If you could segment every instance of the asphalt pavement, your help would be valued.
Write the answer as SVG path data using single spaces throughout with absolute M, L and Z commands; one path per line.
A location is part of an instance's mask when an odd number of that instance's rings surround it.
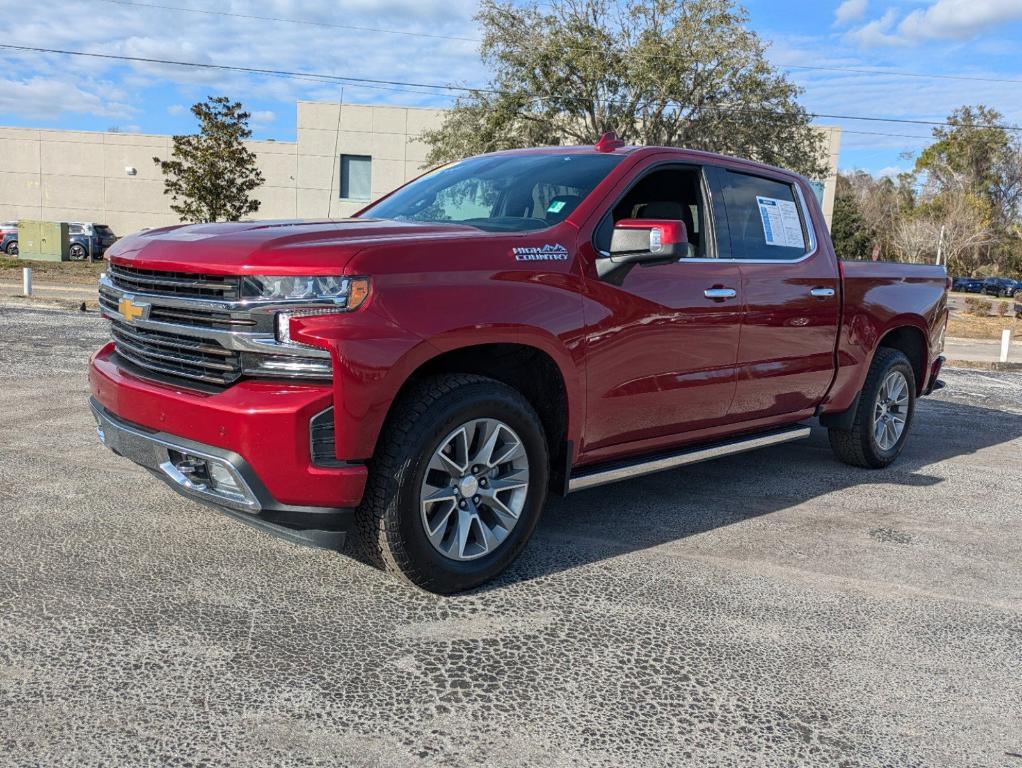
M 523 557 L 498 581 L 471 594 L 442 598 L 414 591 L 347 555 L 285 543 L 184 499 L 98 443 L 86 404 L 85 364 L 107 333 L 96 314 L 0 305 L 0 766 L 522 766 L 1022 766 L 1022 373 L 947 370 L 947 388 L 920 402 L 914 431 L 901 459 L 885 472 L 854 469 L 835 462 L 820 428 L 807 440 L 552 500 Z

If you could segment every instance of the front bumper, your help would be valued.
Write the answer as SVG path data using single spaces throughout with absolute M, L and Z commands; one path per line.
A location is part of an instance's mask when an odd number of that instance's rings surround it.
M 338 549 L 343 547 L 347 533 L 353 525 L 353 509 L 347 508 L 305 507 L 280 504 L 269 493 L 249 464 L 236 453 L 164 433 L 148 430 L 118 419 L 91 397 L 90 406 L 97 425 L 97 433 L 101 442 L 115 453 L 145 468 L 183 495 L 201 502 L 245 523 L 275 535 L 305 544 Z M 209 481 L 203 481 L 181 471 L 184 462 L 215 465 L 231 478 L 231 492 L 225 492 Z
M 367 475 L 365 463 L 337 461 L 335 465 L 321 466 L 312 461 L 309 420 L 334 404 L 332 385 L 299 383 L 245 380 L 220 391 L 204 392 L 136 375 L 109 343 L 95 354 L 88 369 L 93 411 L 109 447 L 156 473 L 178 491 L 250 522 L 335 531 L 347 528 L 354 508 L 361 502 Z M 169 450 L 215 463 L 232 479 L 239 492 L 228 496 L 189 486 L 187 473 L 179 471 Z

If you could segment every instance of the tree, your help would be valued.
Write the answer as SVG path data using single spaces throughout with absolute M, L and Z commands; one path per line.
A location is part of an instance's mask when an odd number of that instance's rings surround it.
M 837 183 L 837 195 L 845 194 L 853 197 L 871 235 L 870 254 L 877 248 L 880 259 L 891 259 L 900 253 L 893 240 L 895 230 L 900 220 L 916 207 L 916 197 L 913 187 L 915 177 L 911 174 L 901 174 L 895 178 L 884 177 L 876 178 L 864 171 L 854 171 L 848 174 L 840 174 Z
M 961 191 L 947 192 L 930 205 L 931 214 L 927 219 L 930 223 L 930 233 L 934 243 L 939 241 L 941 227 L 944 231 L 943 248 L 945 261 L 949 272 L 954 274 L 971 273 L 981 265 L 984 254 L 996 240 L 996 234 L 992 225 L 988 202 L 974 195 Z
M 610 0 L 553 0 L 551 5 L 517 5 L 511 0 L 484 0 L 476 18 L 484 29 L 480 55 L 493 74 L 490 84 L 458 100 L 440 128 L 422 135 L 429 148 L 428 164 L 446 162 L 477 153 L 537 145 L 595 143 L 604 132 L 614 131 L 627 142 L 649 145 L 682 146 L 743 156 L 790 168 L 818 178 L 826 172 L 822 137 L 810 124 L 810 115 L 796 102 L 801 90 L 768 64 L 763 43 L 747 26 L 748 15 L 731 0 L 628 0 L 622 8 Z
M 928 189 L 935 195 L 953 191 L 961 191 L 980 198 L 989 204 L 995 226 L 1004 227 L 1017 220 L 1022 202 L 1022 141 L 1002 126 L 1003 114 L 983 105 L 960 107 L 947 117 L 948 127 L 941 126 L 933 129 L 935 142 L 924 150 L 916 161 L 916 172 L 926 174 Z
M 906 216 L 897 221 L 891 235 L 891 242 L 894 249 L 900 257 L 900 261 L 908 263 L 923 263 L 931 260 L 930 256 L 936 253 L 939 235 L 935 239 L 933 222 L 924 218 L 918 218 Z
M 263 176 L 256 166 L 256 155 L 242 143 L 252 135 L 248 125 L 250 114 L 242 110 L 242 105 L 220 96 L 193 105 L 191 110 L 199 122 L 199 134 L 173 137 L 172 159 L 166 161 L 154 156 L 154 162 L 164 174 L 165 193 L 173 198 L 171 208 L 185 221 L 197 222 L 234 221 L 259 210 L 260 201 L 250 197 L 250 193 L 264 182 Z
M 872 228 L 863 214 L 856 195 L 844 177 L 839 177 L 834 205 L 831 232 L 834 248 L 839 258 L 855 260 L 866 259 L 870 257 L 875 236 Z

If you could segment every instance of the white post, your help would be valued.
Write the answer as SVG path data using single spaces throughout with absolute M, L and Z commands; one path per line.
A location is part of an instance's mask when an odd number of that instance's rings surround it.
M 30 297 L 32 293 L 32 269 L 27 267 L 23 268 L 23 294 Z
M 1011 329 L 1004 329 L 1002 333 L 1000 356 L 1000 362 L 1004 363 L 1008 361 L 1008 356 L 1010 347 Z

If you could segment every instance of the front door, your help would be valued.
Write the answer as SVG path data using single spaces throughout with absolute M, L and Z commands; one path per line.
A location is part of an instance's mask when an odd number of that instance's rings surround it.
M 723 221 L 715 224 L 714 207 L 701 167 L 650 164 L 642 177 L 612 194 L 613 203 L 581 232 L 586 278 L 583 300 L 587 328 L 586 349 L 588 396 L 582 453 L 625 443 L 656 442 L 656 438 L 719 425 L 725 420 L 734 393 L 742 302 L 741 275 L 737 263 L 719 258 L 728 240 L 719 236 Z M 689 254 L 670 264 L 632 268 L 617 284 L 598 278 L 592 263 L 608 250 L 614 222 L 627 218 L 683 220 L 689 233 Z M 707 296 L 706 291 L 716 289 L 734 293 L 726 298 Z

